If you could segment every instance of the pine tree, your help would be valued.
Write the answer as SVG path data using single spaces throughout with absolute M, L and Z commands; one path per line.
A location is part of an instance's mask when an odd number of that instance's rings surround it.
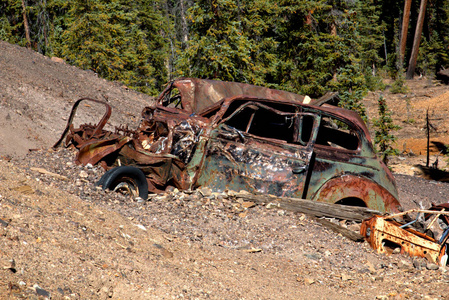
M 388 161 L 388 156 L 393 155 L 397 155 L 398 152 L 393 146 L 397 138 L 390 132 L 400 129 L 400 127 L 393 124 L 393 121 L 391 117 L 391 113 L 388 109 L 385 98 L 381 95 L 378 99 L 378 110 L 379 118 L 373 119 L 373 124 L 376 129 L 375 132 L 375 138 L 374 142 L 377 147 L 382 159 L 386 164 Z
M 364 109 L 361 100 L 366 92 L 367 86 L 365 75 L 373 72 L 373 66 L 381 61 L 377 54 L 378 48 L 382 45 L 380 41 L 381 24 L 372 24 L 363 14 L 368 13 L 374 13 L 375 18 L 371 19 L 378 23 L 375 4 L 346 1 L 300 1 L 285 0 L 280 2 L 281 8 L 281 15 L 276 26 L 276 32 L 280 42 L 277 52 L 280 56 L 280 63 L 276 77 L 282 88 L 309 95 L 313 97 L 318 97 L 330 90 L 339 91 L 343 100 L 341 106 L 356 110 L 363 115 Z
M 273 4 L 268 1 L 259 1 L 255 0 L 247 1 L 219 0 L 198 0 L 189 10 L 188 19 L 190 23 L 189 32 L 190 34 L 186 49 L 180 53 L 177 65 L 181 75 L 205 78 L 216 78 L 224 80 L 245 82 L 255 84 L 264 84 L 266 74 L 272 72 L 277 58 L 273 53 L 275 44 L 272 38 L 264 38 L 263 33 L 268 30 L 269 25 L 262 15 L 269 14 Z
M 99 0 L 84 1 L 80 0 L 73 0 L 68 13 L 68 27 L 61 36 L 63 40 L 61 54 L 70 63 L 85 69 L 91 69 L 104 78 L 120 81 L 127 85 L 140 91 L 155 94 L 157 90 L 156 85 L 164 80 L 165 74 L 163 67 L 165 59 L 165 52 L 163 40 L 156 28 L 160 28 L 162 21 L 157 14 L 151 14 L 152 6 L 144 6 L 145 1 L 139 1 L 134 5 L 123 5 L 120 0 L 105 1 Z M 154 34 L 154 40 L 149 39 Z M 142 10 L 142 6 L 147 10 Z
M 449 65 L 449 1 L 437 0 L 435 1 L 429 1 L 426 14 L 427 16 L 427 25 L 425 28 L 421 45 L 420 44 L 419 55 L 417 61 L 417 71 L 424 75 L 432 76 L 442 68 L 447 68 Z
M 22 46 L 26 46 L 26 41 L 24 31 L 24 26 L 23 22 L 21 1 L 9 0 L 0 0 L 0 39 L 14 44 L 18 44 Z

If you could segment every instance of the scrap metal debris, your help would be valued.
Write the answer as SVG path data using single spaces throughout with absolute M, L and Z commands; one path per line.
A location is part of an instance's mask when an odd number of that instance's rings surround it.
M 363 221 L 361 227 L 360 231 L 372 248 L 379 253 L 391 253 L 397 249 L 401 249 L 397 252 L 409 254 L 411 256 L 423 257 L 441 266 L 446 266 L 448 256 L 446 243 L 449 237 L 449 227 L 446 228 L 441 236 L 438 240 L 430 236 L 410 227 L 417 219 L 406 224 L 402 224 L 391 219 L 414 213 L 424 213 L 428 219 L 431 215 L 436 216 L 425 229 L 429 229 L 436 219 L 442 217 L 445 219 L 449 216 L 449 212 L 443 210 L 439 211 L 437 210 L 442 207 L 433 206 L 431 210 L 412 209 L 401 213 L 384 216 L 376 215 Z M 443 204 L 443 208 L 447 207 Z

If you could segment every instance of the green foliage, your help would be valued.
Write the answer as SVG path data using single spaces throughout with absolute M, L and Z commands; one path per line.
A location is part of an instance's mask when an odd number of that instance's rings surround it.
M 361 101 L 365 91 L 384 89 L 377 70 L 385 70 L 394 78 L 399 78 L 392 89 L 404 93 L 404 83 L 398 76 L 404 66 L 397 66 L 397 52 L 403 3 L 391 0 L 340 1 L 332 0 L 278 0 L 137 0 L 132 2 L 121 0 L 25 0 L 25 8 L 33 49 L 47 56 L 61 56 L 74 65 L 93 70 L 108 80 L 117 80 L 137 90 L 152 94 L 158 93 L 166 81 L 174 75 L 237 81 L 277 88 L 317 97 L 330 90 L 339 91 L 343 98 L 342 106 L 363 112 Z M 449 65 L 449 0 L 434 0 L 428 3 L 425 28 L 418 58 L 418 71 L 427 76 Z M 26 42 L 21 0 L 0 0 L 0 39 L 24 46 Z M 417 1 L 412 9 L 407 48 L 410 52 L 419 6 Z M 405 64 L 411 54 L 406 52 Z
M 340 93 L 339 96 L 340 100 L 339 105 L 340 106 L 344 108 L 352 110 L 357 112 L 366 123 L 367 121 L 366 110 L 361 100 L 363 99 L 364 93 L 360 90 L 356 90 L 358 91 L 345 91 Z
M 394 94 L 400 94 L 398 93 L 404 94 L 408 92 L 408 87 L 407 87 L 405 78 L 402 72 L 401 72 L 397 74 L 397 78 L 396 79 L 392 85 L 390 92 Z
M 22 46 L 26 45 L 26 42 L 23 34 L 21 33 L 25 30 L 23 28 L 22 7 L 20 1 L 10 0 L 0 0 L 0 39 L 11 43 L 18 44 Z
M 443 67 L 447 68 L 449 65 L 449 1 L 445 0 L 436 0 L 428 2 L 427 13 L 427 25 L 428 33 L 422 40 L 419 51 L 419 55 L 417 63 L 418 70 L 424 74 L 431 75 L 436 72 L 437 72 Z
M 434 74 L 439 71 L 440 67 L 446 63 L 449 63 L 449 52 L 447 48 L 449 44 L 445 43 L 442 39 L 440 39 L 437 33 L 433 34 L 430 39 L 431 40 L 422 39 L 422 43 L 420 44 L 419 53 L 420 54 L 417 60 L 417 66 L 416 71 L 425 76 Z
M 377 55 L 383 42 L 380 37 L 383 27 L 376 23 L 378 19 L 378 6 L 372 1 L 363 2 L 353 1 L 293 1 L 285 0 L 280 2 L 282 17 L 276 20 L 276 32 L 281 41 L 278 48 L 279 62 L 275 78 L 282 89 L 289 90 L 314 97 L 318 97 L 330 90 L 339 91 L 341 100 L 340 106 L 357 111 L 362 117 L 366 118 L 362 100 L 367 91 L 368 83 L 366 79 L 368 74 L 371 80 L 374 66 L 383 60 Z M 374 89 L 374 83 L 370 86 Z
M 382 76 L 378 75 L 373 75 L 369 73 L 366 73 L 365 76 L 365 80 L 367 89 L 370 91 L 372 91 L 385 90 L 386 86 L 383 80 Z
M 55 47 L 53 35 L 58 32 L 58 28 L 64 20 L 65 8 L 68 2 L 63 0 L 30 0 L 25 2 L 25 9 L 30 33 L 32 49 L 46 55 L 52 55 L 51 49 Z M 27 45 L 25 30 L 21 1 L 15 0 L 0 0 L 0 39 L 23 46 Z
M 385 98 L 381 95 L 378 100 L 378 110 L 379 118 L 373 119 L 373 124 L 376 129 L 375 132 L 375 138 L 374 142 L 377 147 L 383 161 L 386 163 L 388 162 L 388 156 L 398 154 L 398 150 L 392 147 L 396 140 L 396 137 L 390 132 L 400 129 L 400 127 L 393 124 L 393 121 L 391 117 L 391 113 L 388 109 Z
M 199 0 L 189 9 L 188 18 L 190 22 L 190 39 L 187 44 L 187 48 L 180 53 L 177 63 L 177 68 L 181 76 L 208 78 L 215 78 L 223 80 L 244 82 L 261 85 L 265 83 L 266 74 L 274 72 L 276 57 L 273 53 L 276 45 L 272 38 L 264 36 L 270 26 L 269 19 L 261 17 L 273 14 L 271 2 L 251 0 L 238 2 L 231 0 Z
M 139 10 L 139 5 L 123 5 L 120 0 L 104 1 L 93 1 L 73 0 L 68 11 L 67 28 L 62 35 L 62 43 L 61 55 L 70 63 L 85 69 L 91 69 L 105 79 L 120 81 L 132 88 L 148 93 L 157 94 L 156 83 L 157 78 L 164 78 L 164 69 L 156 70 L 155 66 L 161 67 L 165 59 L 163 43 L 160 37 L 154 46 L 154 40 L 149 40 L 154 31 L 145 32 L 142 27 L 157 27 L 162 25 L 162 21 L 156 14 L 152 14 L 151 7 L 144 11 Z

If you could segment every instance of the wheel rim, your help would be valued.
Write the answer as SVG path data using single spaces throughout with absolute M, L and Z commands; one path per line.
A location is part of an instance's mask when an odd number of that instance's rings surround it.
M 117 184 L 113 190 L 115 192 L 121 193 L 121 194 L 133 197 L 134 198 L 138 197 L 139 195 L 139 191 L 137 186 L 133 181 L 125 180 L 127 181 L 122 181 Z

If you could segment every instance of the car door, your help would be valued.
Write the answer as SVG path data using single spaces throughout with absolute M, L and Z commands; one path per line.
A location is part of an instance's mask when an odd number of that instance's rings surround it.
M 219 122 L 209 135 L 209 139 L 205 147 L 203 163 L 197 178 L 197 185 L 208 186 L 215 190 L 222 191 L 227 189 L 236 191 L 245 190 L 255 193 L 260 193 L 292 197 L 302 197 L 305 189 L 309 166 L 313 151 L 313 141 L 315 137 L 319 121 L 319 116 L 309 113 L 303 113 L 295 111 L 281 111 L 267 105 L 255 102 L 247 102 Z

